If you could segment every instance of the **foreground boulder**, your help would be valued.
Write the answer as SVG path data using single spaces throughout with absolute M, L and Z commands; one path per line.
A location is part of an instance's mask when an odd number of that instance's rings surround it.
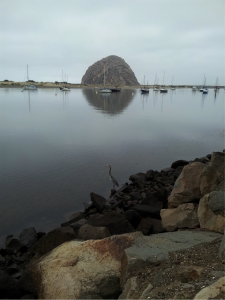
M 202 173 L 205 166 L 203 163 L 195 162 L 194 163 L 187 165 L 183 168 L 182 172 L 176 181 L 173 189 L 168 199 L 168 206 L 169 208 L 173 208 L 177 207 L 181 204 L 198 200 L 201 198 L 201 194 L 199 182 L 201 173 Z
M 225 276 L 221 278 L 214 283 L 207 287 L 203 289 L 198 293 L 197 294 L 194 299 L 206 299 L 204 300 L 211 299 L 224 299 L 225 291 Z
M 39 299 L 67 299 L 110 298 L 117 298 L 121 292 L 120 282 L 121 260 L 124 249 L 133 245 L 136 239 L 143 235 L 139 232 L 110 237 L 103 240 L 99 240 L 95 241 L 91 240 L 85 242 L 71 241 L 56 248 L 47 255 L 29 265 L 21 277 L 20 282 L 27 291 L 37 294 Z

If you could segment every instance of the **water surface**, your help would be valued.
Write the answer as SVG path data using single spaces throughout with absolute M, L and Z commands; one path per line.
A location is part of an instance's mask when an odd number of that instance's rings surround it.
M 150 169 L 158 170 L 170 166 L 173 161 L 180 159 L 191 160 L 208 154 L 214 151 L 222 151 L 224 147 L 224 90 L 220 90 L 216 97 L 211 89 L 207 95 L 187 89 L 179 89 L 163 94 L 150 90 L 149 95 L 141 95 L 138 90 L 127 89 L 120 92 L 106 95 L 101 94 L 91 89 L 74 89 L 69 92 L 63 92 L 53 89 L 38 89 L 38 91 L 25 91 L 15 88 L 1 88 L 0 93 L 0 127 L 0 147 L 1 151 L 0 162 L 0 208 L 0 245 L 7 234 L 14 234 L 17 238 L 22 229 L 33 226 L 38 230 L 48 231 L 59 226 L 72 213 L 77 210 L 83 209 L 83 202 L 90 202 L 90 192 L 98 193 L 107 198 L 113 185 L 109 180 L 108 171 L 104 166 L 109 163 L 112 167 L 112 172 L 120 184 L 128 182 L 129 175 L 139 172 L 145 172 Z

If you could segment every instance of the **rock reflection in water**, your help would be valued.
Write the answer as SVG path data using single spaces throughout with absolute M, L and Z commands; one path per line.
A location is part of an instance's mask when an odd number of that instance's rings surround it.
M 101 93 L 97 90 L 93 89 L 83 89 L 82 91 L 89 104 L 95 108 L 95 109 L 113 116 L 114 115 L 121 114 L 131 103 L 133 99 L 136 92 L 136 90 L 130 89 L 125 90 L 121 90 L 121 92 L 118 92 L 106 94 Z

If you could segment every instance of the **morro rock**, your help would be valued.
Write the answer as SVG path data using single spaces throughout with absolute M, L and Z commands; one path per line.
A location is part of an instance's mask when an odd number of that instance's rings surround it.
M 135 85 L 139 85 L 134 73 L 128 64 L 121 58 L 115 55 L 111 55 L 98 61 L 89 67 L 86 72 L 82 78 L 82 84 L 99 84 L 104 85 L 104 65 L 105 67 L 105 84 L 108 85 L 117 85 L 115 86 L 127 85 L 131 86 Z

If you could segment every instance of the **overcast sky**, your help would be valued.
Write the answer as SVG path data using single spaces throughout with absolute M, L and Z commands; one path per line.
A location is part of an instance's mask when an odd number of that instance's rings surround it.
M 24 0 L 0 0 L 0 80 L 24 81 L 27 63 L 29 67 L 29 78 L 38 81 L 59 81 L 62 77 L 62 71 L 68 75 L 68 82 L 80 83 L 82 78 L 88 67 L 97 61 L 110 55 L 117 55 L 124 59 L 133 70 L 139 82 L 143 81 L 144 74 L 149 83 L 153 83 L 157 72 L 160 84 L 162 83 L 164 70 L 165 72 L 165 84 L 170 84 L 174 74 L 174 84 L 202 84 L 204 73 L 209 85 L 214 85 L 218 76 L 220 85 L 225 85 L 225 0 L 62 0 L 40 0 L 36 1 Z

